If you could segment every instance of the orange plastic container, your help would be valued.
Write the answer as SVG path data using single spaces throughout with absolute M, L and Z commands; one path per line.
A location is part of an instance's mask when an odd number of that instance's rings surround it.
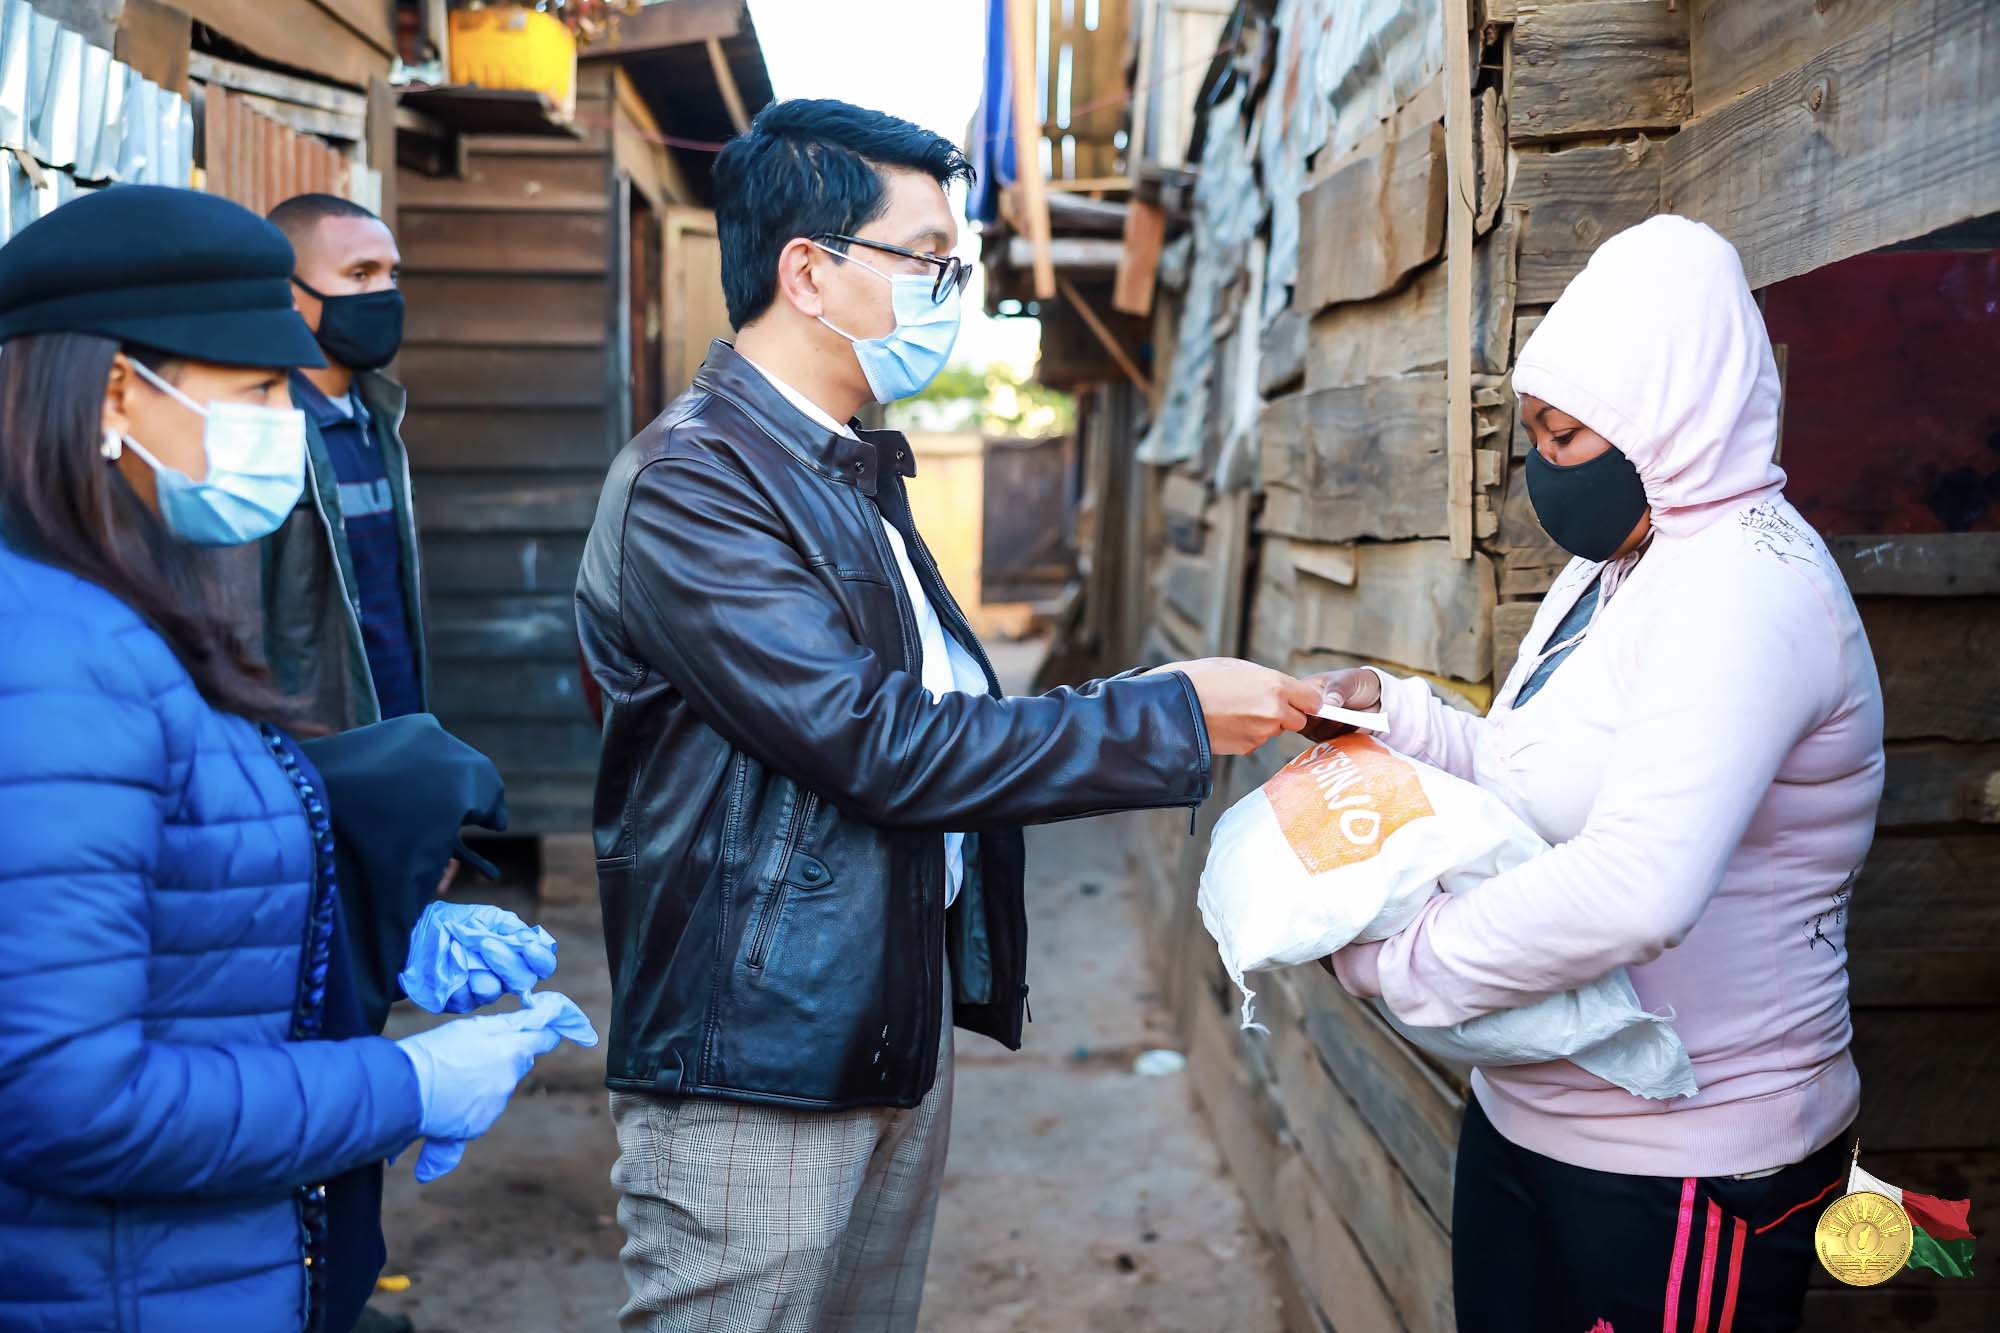
M 567 115 L 574 113 L 577 60 L 577 44 L 568 29 L 555 17 L 520 5 L 492 5 L 476 9 L 453 9 L 449 16 L 450 79 L 453 83 L 500 89 L 523 89 L 547 93 Z

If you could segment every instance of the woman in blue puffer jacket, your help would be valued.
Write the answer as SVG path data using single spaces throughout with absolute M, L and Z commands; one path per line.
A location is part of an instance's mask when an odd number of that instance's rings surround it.
M 287 707 L 235 646 L 196 547 L 255 541 L 289 513 L 302 492 L 303 420 L 290 408 L 285 367 L 321 364 L 310 334 L 290 307 L 291 249 L 277 229 L 232 203 L 191 192 L 124 185 L 61 207 L 0 249 L 0 891 L 9 906 L 0 929 L 0 1331 L 325 1329 L 326 1182 L 425 1138 L 433 1175 L 491 1123 L 535 1057 L 565 1035 L 594 1040 L 574 1005 L 546 993 L 516 1012 L 453 1022 L 407 1040 L 320 1039 L 337 905 L 327 812 L 311 765 L 282 729 Z

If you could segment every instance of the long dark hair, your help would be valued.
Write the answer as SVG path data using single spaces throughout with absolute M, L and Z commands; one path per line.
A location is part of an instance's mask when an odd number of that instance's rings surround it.
M 104 588 L 131 606 L 165 638 L 210 706 L 254 720 L 296 727 L 295 710 L 248 655 L 226 614 L 216 563 L 211 554 L 178 542 L 101 452 L 103 396 L 119 343 L 91 335 L 60 333 L 20 336 L 0 346 L 0 519 L 10 539 L 31 555 Z M 171 372 L 171 362 L 138 349 L 125 349 L 152 369 Z

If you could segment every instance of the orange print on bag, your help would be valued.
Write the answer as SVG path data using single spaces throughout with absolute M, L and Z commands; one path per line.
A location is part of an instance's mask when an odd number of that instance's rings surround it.
M 1275 813 L 1280 830 L 1309 874 L 1320 874 L 1374 858 L 1389 835 L 1414 820 L 1435 814 L 1413 764 L 1367 737 L 1356 732 L 1319 745 L 1294 760 L 1264 785 L 1263 790 Z

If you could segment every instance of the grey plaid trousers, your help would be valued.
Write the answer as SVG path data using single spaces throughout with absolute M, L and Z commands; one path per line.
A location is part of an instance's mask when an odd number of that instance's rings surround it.
M 949 1136 L 953 1075 L 950 1004 L 946 1003 L 936 1084 L 916 1108 L 809 1112 L 700 1099 L 613 1092 L 611 1103 L 621 1154 L 611 1173 L 626 1241 L 620 1253 L 631 1296 L 620 1315 L 620 1329 L 654 1333 L 814 1333 L 825 1330 L 908 1333 L 916 1327 Z

